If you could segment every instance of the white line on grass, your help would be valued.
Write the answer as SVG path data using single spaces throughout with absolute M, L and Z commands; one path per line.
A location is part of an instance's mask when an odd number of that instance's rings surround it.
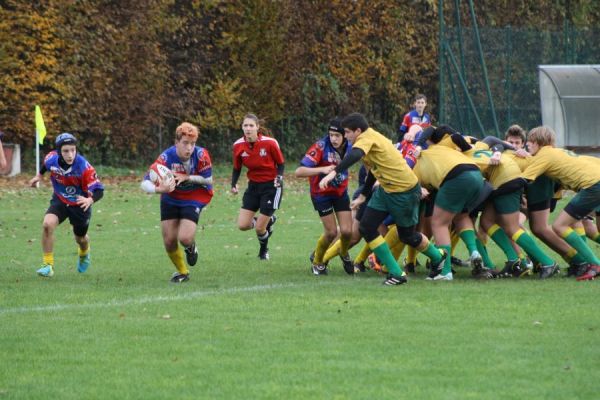
M 335 282 L 339 285 L 340 281 L 318 282 L 314 282 L 309 283 L 297 284 L 292 283 L 284 284 L 262 285 L 243 287 L 208 290 L 171 295 L 148 296 L 136 298 L 122 299 L 115 299 L 100 303 L 76 304 L 59 304 L 32 306 L 28 306 L 9 308 L 0 308 L 0 315 L 15 314 L 24 314 L 38 312 L 46 312 L 67 311 L 83 309 L 95 309 L 154 303 L 169 302 L 181 300 L 187 300 L 205 297 L 230 294 L 253 292 L 261 292 L 265 291 L 308 286 L 319 286 Z

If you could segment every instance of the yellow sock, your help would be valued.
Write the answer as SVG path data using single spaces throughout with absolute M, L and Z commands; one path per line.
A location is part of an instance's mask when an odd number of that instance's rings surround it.
M 407 252 L 407 263 L 412 263 L 416 265 L 417 256 L 418 252 L 415 248 L 409 246 Z
M 394 247 L 395 246 L 400 242 L 396 225 L 392 225 L 389 229 L 384 238 L 390 248 Z
M 405 247 L 405 244 L 402 242 L 398 240 L 398 241 L 395 246 L 391 247 L 391 251 L 393 256 L 397 261 Z
M 323 257 L 329 245 L 329 243 L 326 239 L 325 235 L 321 235 L 318 241 L 316 246 L 314 260 L 312 261 L 316 264 L 320 264 L 323 263 Z
M 49 265 L 53 266 L 54 264 L 54 257 L 53 252 L 49 252 L 51 253 L 43 253 L 43 264 L 45 265 Z
M 577 227 L 574 229 L 578 236 L 579 235 L 581 237 L 586 237 L 585 230 L 583 227 Z
M 78 253 L 81 258 L 89 253 L 90 246 L 88 245 L 89 246 L 85 249 L 84 250 L 79 247 L 78 248 Z
M 350 244 L 350 237 L 340 237 L 339 241 L 340 243 L 340 247 L 339 254 L 342 255 L 347 255 L 349 250 Z
M 365 244 L 358 255 L 355 257 L 354 261 L 356 264 L 360 264 L 364 262 L 367 258 L 371 252 L 371 250 L 368 244 Z
M 454 255 L 455 249 L 460 239 L 459 233 L 458 235 L 457 232 L 453 230 L 451 233 L 451 255 Z
M 322 262 L 326 263 L 330 260 L 338 255 L 341 247 L 341 243 L 339 239 L 332 244 L 330 246 L 324 254 Z
M 182 250 L 179 246 L 175 251 L 171 252 L 167 252 L 168 255 L 174 265 L 178 271 L 182 274 L 189 274 L 189 271 L 184 261 L 184 255 Z
M 404 249 L 404 243 L 400 241 L 397 230 L 397 226 L 393 225 L 389 229 L 384 238 L 388 245 L 395 259 L 399 259 L 398 258 Z

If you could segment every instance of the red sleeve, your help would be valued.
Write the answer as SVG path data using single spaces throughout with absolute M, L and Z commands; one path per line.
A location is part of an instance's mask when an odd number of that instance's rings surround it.
M 209 153 L 206 149 L 203 149 L 201 153 L 198 158 L 198 163 L 197 168 L 199 172 L 210 171 L 212 167 L 211 159 Z
M 241 146 L 234 144 L 233 149 L 233 168 L 237 170 L 241 170 L 242 166 L 242 161 L 240 155 L 239 149 Z
M 273 143 L 271 147 L 271 154 L 275 163 L 279 165 L 284 164 L 284 157 L 280 149 L 278 142 L 275 140 L 273 140 Z
M 165 159 L 164 153 L 161 153 L 158 157 L 153 164 L 160 164 L 168 167 L 167 164 L 166 157 Z
M 409 126 L 410 128 L 411 123 L 411 119 L 410 112 L 406 114 L 405 115 L 402 122 L 402 127 L 405 127 L 406 129 L 405 133 L 406 131 L 407 133 Z
M 94 190 L 94 187 L 98 187 L 100 185 L 100 181 L 98 179 L 97 174 L 94 167 L 89 164 L 85 170 L 82 175 L 82 180 L 81 185 L 83 192 L 89 193 L 90 189 Z

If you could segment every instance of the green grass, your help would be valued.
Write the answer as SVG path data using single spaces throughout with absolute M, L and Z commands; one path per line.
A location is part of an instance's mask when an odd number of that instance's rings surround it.
M 0 196 L 0 398 L 121 399 L 207 398 L 328 399 L 596 399 L 600 374 L 600 320 L 597 307 L 600 291 L 598 282 L 577 283 L 573 279 L 473 281 L 467 269 L 460 269 L 454 282 L 425 282 L 423 269 L 407 286 L 389 288 L 381 286 L 382 277 L 371 273 L 348 278 L 337 259 L 332 261 L 329 277 L 312 277 L 307 257 L 322 229 L 310 203 L 305 183 L 289 180 L 271 246 L 271 262 L 260 262 L 256 256 L 258 248 L 254 233 L 237 231 L 235 223 L 241 198 L 228 195 L 226 181 L 218 181 L 214 202 L 203 212 L 197 236 L 201 254 L 190 281 L 180 286 L 167 283 L 174 269 L 163 250 L 159 226 L 158 197 L 142 194 L 135 182 L 110 183 L 103 200 L 95 206 L 90 232 L 92 243 L 92 265 L 85 275 L 75 270 L 76 249 L 68 222 L 59 227 L 56 237 L 56 275 L 51 279 L 41 279 L 34 274 L 41 261 L 40 237 L 42 217 L 51 193 L 47 183 L 40 189 L 2 188 Z M 494 249 L 491 256 L 500 262 L 500 254 Z

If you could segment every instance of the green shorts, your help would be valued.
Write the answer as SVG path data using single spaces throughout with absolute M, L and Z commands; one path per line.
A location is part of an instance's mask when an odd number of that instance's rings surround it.
M 494 208 L 497 214 L 511 214 L 519 211 L 520 210 L 522 190 L 518 190 L 510 193 L 504 194 L 497 196 L 492 199 Z
M 590 187 L 579 191 L 569 202 L 564 209 L 569 215 L 579 220 L 583 219 L 587 215 L 593 211 L 598 210 L 600 206 L 600 181 Z
M 469 170 L 461 173 L 457 176 L 443 183 L 436 195 L 435 202 L 435 206 L 456 214 L 460 213 L 475 206 L 478 200 L 480 192 L 483 188 L 484 182 L 483 178 L 479 170 Z
M 546 202 L 553 198 L 555 192 L 554 187 L 555 182 L 550 178 L 544 175 L 541 175 L 526 187 L 526 196 L 528 205 L 534 205 L 538 203 Z
M 421 192 L 421 188 L 418 183 L 415 187 L 404 192 L 389 193 L 384 191 L 380 186 L 374 191 L 372 196 L 368 203 L 368 207 L 381 211 L 386 211 L 392 216 L 397 226 L 402 227 L 410 227 L 418 224 L 418 217 Z

